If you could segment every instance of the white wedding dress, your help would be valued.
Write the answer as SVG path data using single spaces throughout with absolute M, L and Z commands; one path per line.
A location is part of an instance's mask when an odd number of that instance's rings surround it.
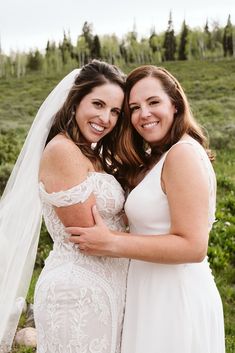
M 131 260 L 128 276 L 127 287 L 126 306 L 122 339 L 122 353 L 225 353 L 223 312 L 221 300 L 206 257 L 201 263 L 169 264 L 162 264 Z M 170 215 L 167 197 L 161 189 L 161 177 L 162 169 L 167 153 L 166 153 L 129 195 L 125 205 L 125 210 L 129 220 L 131 232 L 137 234 L 156 235 L 169 233 L 170 227 Z M 216 186 L 214 172 L 206 153 L 200 144 L 191 138 L 190 140 L 178 143 L 189 143 L 198 153 L 207 172 L 210 185 L 210 198 L 209 203 L 208 226 L 210 230 L 214 220 Z
M 126 287 L 126 279 L 129 263 L 128 259 L 111 258 L 87 256 L 81 253 L 75 244 L 63 242 L 68 236 L 63 225 L 56 214 L 53 206 L 62 207 L 85 201 L 93 191 L 96 198 L 97 208 L 109 229 L 123 231 L 124 227 L 121 215 L 124 201 L 124 192 L 120 185 L 112 175 L 91 171 L 85 181 L 69 190 L 52 193 L 47 193 L 42 183 L 39 185 L 45 223 L 54 243 L 53 248 L 45 262 L 45 266 L 42 271 L 38 280 L 35 291 L 34 309 L 35 321 L 37 332 L 37 353 L 119 353 L 124 310 Z

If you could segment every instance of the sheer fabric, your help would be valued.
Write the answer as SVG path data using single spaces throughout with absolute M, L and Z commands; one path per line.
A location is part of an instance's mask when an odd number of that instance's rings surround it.
M 80 70 L 76 69 L 66 76 L 55 88 L 50 94 L 39 109 L 6 187 L 0 202 L 0 317 L 0 353 L 9 352 L 21 312 L 23 307 L 34 265 L 36 254 L 41 224 L 42 208 L 38 188 L 38 175 L 39 165 L 43 149 L 54 118 L 55 113 L 59 110 L 66 98 L 71 87 Z

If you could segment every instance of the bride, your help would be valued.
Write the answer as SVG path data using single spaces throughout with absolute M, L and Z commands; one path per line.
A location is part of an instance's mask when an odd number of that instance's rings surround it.
M 74 225 L 89 226 L 93 225 L 91 206 L 96 204 L 108 227 L 114 230 L 124 231 L 124 224 L 122 214 L 124 195 L 122 187 L 114 176 L 118 171 L 118 162 L 115 158 L 115 137 L 122 124 L 121 117 L 125 82 L 123 74 L 114 66 L 96 60 L 84 66 L 81 70 L 75 70 L 63 79 L 42 105 L 36 117 L 1 200 L 0 207 L 0 310 L 1 314 L 0 331 L 0 352 L 9 352 L 29 284 L 35 259 L 42 214 L 49 232 L 54 242 L 53 249 L 46 260 L 35 289 L 34 313 L 37 332 L 37 353 L 76 353 L 116 353 L 120 351 L 120 338 L 123 318 L 128 260 L 99 257 L 89 257 L 81 253 L 77 246 L 67 241 L 68 236 L 64 227 Z

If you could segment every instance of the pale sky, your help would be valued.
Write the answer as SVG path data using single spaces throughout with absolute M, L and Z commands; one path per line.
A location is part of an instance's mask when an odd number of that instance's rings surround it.
M 166 30 L 170 11 L 172 11 L 172 15 L 175 32 L 179 32 L 184 18 L 187 24 L 192 28 L 204 26 L 208 17 L 209 25 L 216 20 L 220 26 L 226 26 L 228 16 L 230 13 L 232 22 L 235 26 L 235 0 L 229 0 L 156 0 L 55 0 L 0 0 L 0 39 L 3 52 L 8 53 L 11 51 L 37 49 L 43 50 L 46 46 L 47 40 L 53 40 L 57 43 L 63 39 L 63 31 L 69 32 L 74 45 L 85 21 L 93 24 L 93 33 L 98 35 L 115 33 L 120 38 L 129 31 L 133 29 L 134 22 L 139 36 L 148 36 L 153 25 L 157 33 Z

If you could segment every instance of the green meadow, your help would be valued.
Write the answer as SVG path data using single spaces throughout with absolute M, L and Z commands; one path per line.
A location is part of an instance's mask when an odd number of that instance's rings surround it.
M 163 65 L 172 72 L 182 84 L 190 101 L 192 110 L 195 116 L 204 128 L 209 137 L 210 147 L 216 155 L 214 166 L 216 172 L 218 184 L 216 222 L 211 233 L 208 253 L 212 269 L 223 301 L 225 318 L 226 345 L 227 353 L 235 353 L 235 60 L 230 59 L 214 61 L 183 61 L 167 62 Z M 22 145 L 28 129 L 41 103 L 56 84 L 67 72 L 61 72 L 61 74 L 51 74 L 46 76 L 40 73 L 30 73 L 20 79 L 14 78 L 0 79 L 0 192 L 2 192 L 10 172 Z M 35 282 L 43 265 L 43 261 L 51 247 L 51 242 L 45 229 L 43 226 L 34 273 L 27 300 L 32 303 Z M 17 353 L 27 353 L 34 352 L 32 348 L 20 347 L 15 347 L 12 352 Z M 127 73 L 136 66 L 121 68 Z M 24 326 L 24 317 L 21 317 L 20 325 Z

